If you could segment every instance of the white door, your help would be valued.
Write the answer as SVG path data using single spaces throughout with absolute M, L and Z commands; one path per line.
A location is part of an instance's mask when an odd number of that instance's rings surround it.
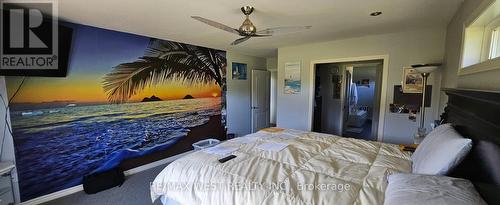
M 252 96 L 251 101 L 252 133 L 256 132 L 263 128 L 269 127 L 270 115 L 270 72 L 261 70 L 252 70 L 252 75 L 251 90 Z

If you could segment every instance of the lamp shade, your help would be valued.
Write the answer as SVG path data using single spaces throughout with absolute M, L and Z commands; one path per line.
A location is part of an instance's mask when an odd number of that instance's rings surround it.
M 441 64 L 420 64 L 416 65 L 412 65 L 412 66 L 417 72 L 422 73 L 431 73 L 438 69 Z

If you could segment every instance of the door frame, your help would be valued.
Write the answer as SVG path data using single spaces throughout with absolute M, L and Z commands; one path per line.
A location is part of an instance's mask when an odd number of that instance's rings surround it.
M 311 60 L 310 67 L 310 79 L 309 79 L 313 86 L 310 87 L 310 93 L 314 93 L 315 81 L 316 64 L 333 63 L 341 63 L 361 61 L 379 60 L 383 60 L 382 78 L 381 87 L 380 101 L 379 112 L 378 129 L 377 136 L 377 141 L 383 141 L 385 120 L 385 116 L 387 108 L 387 95 L 388 81 L 389 59 L 389 55 L 388 54 L 384 55 L 365 56 L 355 57 L 351 57 L 331 59 L 327 59 Z M 314 94 L 309 96 L 309 114 L 308 118 L 309 122 L 309 130 L 312 130 L 313 123 L 314 99 Z

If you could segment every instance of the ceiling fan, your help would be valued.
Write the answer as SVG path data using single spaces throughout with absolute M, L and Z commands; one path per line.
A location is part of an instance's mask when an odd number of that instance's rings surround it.
M 204 23 L 209 25 L 223 30 L 229 32 L 230 32 L 243 37 L 238 39 L 231 43 L 231 45 L 236 45 L 241 43 L 253 37 L 267 37 L 271 36 L 275 34 L 280 34 L 296 32 L 303 30 L 310 29 L 312 26 L 303 26 L 281 27 L 270 28 L 258 31 L 257 29 L 250 20 L 249 16 L 255 9 L 251 6 L 244 6 L 240 9 L 246 16 L 246 18 L 238 30 L 225 25 L 202 17 L 196 16 L 190 16 L 193 18 Z

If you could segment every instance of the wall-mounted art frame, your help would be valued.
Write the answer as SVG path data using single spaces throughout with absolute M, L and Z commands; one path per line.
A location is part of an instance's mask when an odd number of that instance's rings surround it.
M 299 94 L 301 91 L 301 62 L 288 62 L 290 63 L 285 63 L 284 74 L 285 74 L 284 83 L 284 93 L 287 94 Z
M 241 80 L 247 80 L 247 64 L 242 63 L 232 62 L 232 69 L 231 71 L 232 75 L 232 79 Z
M 402 87 L 403 93 L 422 93 L 423 85 L 423 79 L 422 75 L 415 70 L 415 69 L 407 67 L 405 67 L 403 76 Z

